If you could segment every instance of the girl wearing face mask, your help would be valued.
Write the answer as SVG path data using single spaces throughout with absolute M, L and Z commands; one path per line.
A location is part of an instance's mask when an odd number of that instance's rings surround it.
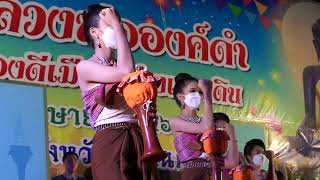
M 93 55 L 87 60 L 82 61 L 77 64 L 78 82 L 80 87 L 85 108 L 90 118 L 90 123 L 92 127 L 96 132 L 93 139 L 92 154 L 92 169 L 93 179 L 98 180 L 110 179 L 115 180 L 143 179 L 147 180 L 156 178 L 156 170 L 154 166 L 141 162 L 139 158 L 142 155 L 143 147 L 142 137 L 133 112 L 127 105 L 123 97 L 114 93 L 112 97 L 112 104 L 107 107 L 103 107 L 95 102 L 95 95 L 98 89 L 101 84 L 108 84 L 119 83 L 124 76 L 129 73 L 134 71 L 134 63 L 127 39 L 120 21 L 120 17 L 116 10 L 111 6 L 106 7 L 99 4 L 89 5 L 83 14 L 84 34 L 88 44 L 94 48 Z M 117 60 L 115 60 L 115 51 L 117 51 Z
M 190 75 L 185 73 L 180 73 L 175 78 L 175 85 L 173 91 L 174 97 L 177 104 L 181 109 L 181 114 L 178 116 L 170 120 L 170 125 L 174 138 L 174 143 L 179 160 L 183 169 L 181 179 L 186 180 L 209 180 L 211 175 L 211 166 L 208 160 L 208 155 L 202 152 L 201 144 L 198 143 L 198 135 L 203 133 L 205 130 L 212 129 L 214 126 L 213 108 L 211 96 L 212 88 L 212 82 L 209 80 L 198 80 Z M 197 116 L 197 110 L 203 102 L 204 112 L 202 117 Z M 222 129 L 226 127 L 228 123 L 219 123 Z M 221 164 L 225 163 L 221 160 L 219 160 Z M 233 141 L 235 137 L 233 134 Z M 231 128 L 233 132 L 233 128 Z
M 275 174 L 275 170 L 273 164 L 272 155 L 273 157 L 272 151 L 268 150 L 266 152 L 265 147 L 265 146 L 262 140 L 258 139 L 252 139 L 246 143 L 244 150 L 244 156 L 245 156 L 244 160 L 247 161 L 244 163 L 251 165 L 254 169 L 253 175 L 255 180 L 277 180 L 277 178 Z M 268 168 L 268 170 L 266 174 L 264 170 L 262 170 L 263 164 L 267 164 Z

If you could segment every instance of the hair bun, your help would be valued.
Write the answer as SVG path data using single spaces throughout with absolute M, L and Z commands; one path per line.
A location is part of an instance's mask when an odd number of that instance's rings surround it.
M 183 73 L 178 73 L 180 74 L 176 75 L 175 80 L 175 82 L 182 81 L 189 79 L 193 79 L 195 78 L 190 75 L 191 74 Z

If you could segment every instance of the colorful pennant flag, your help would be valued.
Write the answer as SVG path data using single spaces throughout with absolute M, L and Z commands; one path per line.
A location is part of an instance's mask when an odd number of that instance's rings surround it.
M 274 18 L 273 22 L 276 28 L 279 32 L 281 32 L 282 22 L 281 20 L 275 19 Z
M 259 17 L 264 27 L 264 28 L 268 28 L 269 25 L 271 21 L 270 20 L 268 17 L 260 15 Z
M 255 3 L 260 15 L 264 14 L 264 13 L 267 9 L 267 7 L 261 3 L 256 0 L 254 0 Z
M 241 7 L 235 5 L 231 3 L 228 3 L 228 6 L 231 11 L 233 15 L 233 16 L 238 17 L 241 13 L 242 10 Z
M 248 18 L 250 23 L 253 24 L 255 21 L 257 16 L 253 13 L 247 10 L 244 11 L 244 12 Z

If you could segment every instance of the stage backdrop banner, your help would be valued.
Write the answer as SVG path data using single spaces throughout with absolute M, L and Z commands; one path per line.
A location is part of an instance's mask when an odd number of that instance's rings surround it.
M 188 73 L 198 78 L 210 79 L 213 83 L 212 97 L 214 104 L 214 111 L 227 113 L 234 124 L 238 140 L 239 151 L 243 151 L 244 143 L 253 138 L 263 139 L 269 148 L 274 141 L 295 135 L 297 129 L 304 118 L 304 105 L 302 76 L 304 67 L 318 63 L 311 27 L 320 17 L 320 4 L 313 2 L 298 2 L 282 0 L 276 1 L 244 0 L 192 0 L 188 1 L 176 0 L 98 1 L 94 0 L 78 1 L 50 1 L 0 0 L 0 71 L 1 87 L 13 88 L 10 84 L 24 84 L 18 88 L 21 92 L 29 92 L 29 87 L 44 89 L 44 93 L 31 93 L 26 106 L 10 106 L 10 113 L 17 114 L 31 107 L 38 107 L 41 97 L 45 97 L 44 106 L 32 112 L 43 117 L 43 122 L 24 119 L 24 114 L 12 117 L 18 123 L 33 125 L 24 130 L 24 134 L 45 131 L 40 123 L 47 122 L 48 176 L 53 176 L 63 172 L 62 155 L 69 150 L 79 154 L 81 164 L 79 168 L 80 175 L 91 163 L 91 149 L 94 132 L 90 127 L 88 115 L 84 111 L 79 87 L 77 81 L 76 64 L 82 60 L 89 59 L 94 50 L 86 44 L 83 32 L 83 11 L 89 4 L 98 3 L 112 4 L 121 14 L 123 24 L 136 63 L 146 64 L 150 70 L 163 79 L 158 91 L 157 105 L 159 121 L 157 127 L 157 132 L 162 148 L 169 154 L 166 159 L 158 163 L 159 170 L 179 171 L 180 166 L 175 153 L 169 120 L 180 113 L 180 109 L 175 103 L 172 92 L 175 75 L 181 72 Z M 35 168 L 30 162 L 27 166 Z M 201 107 L 198 114 L 202 114 Z M 34 137 L 44 135 L 40 133 Z M 13 91 L 3 93 L 15 93 Z M 46 111 L 40 109 L 45 107 Z

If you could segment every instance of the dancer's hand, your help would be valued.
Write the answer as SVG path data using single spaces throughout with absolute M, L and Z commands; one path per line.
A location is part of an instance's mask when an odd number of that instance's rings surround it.
M 208 96 L 211 97 L 212 87 L 212 81 L 205 79 L 201 79 L 198 81 L 198 85 L 201 90 L 203 93 L 204 97 Z
M 226 123 L 224 127 L 224 129 L 228 135 L 230 139 L 231 140 L 235 141 L 236 139 L 234 128 L 234 126 L 230 123 Z
M 106 8 L 102 10 L 101 11 L 99 15 L 102 20 L 113 29 L 115 29 L 122 26 L 121 25 L 121 24 L 117 16 L 113 7 L 109 8 Z
M 269 161 L 272 160 L 274 154 L 272 150 L 266 150 L 264 153 L 265 157 L 266 156 Z

